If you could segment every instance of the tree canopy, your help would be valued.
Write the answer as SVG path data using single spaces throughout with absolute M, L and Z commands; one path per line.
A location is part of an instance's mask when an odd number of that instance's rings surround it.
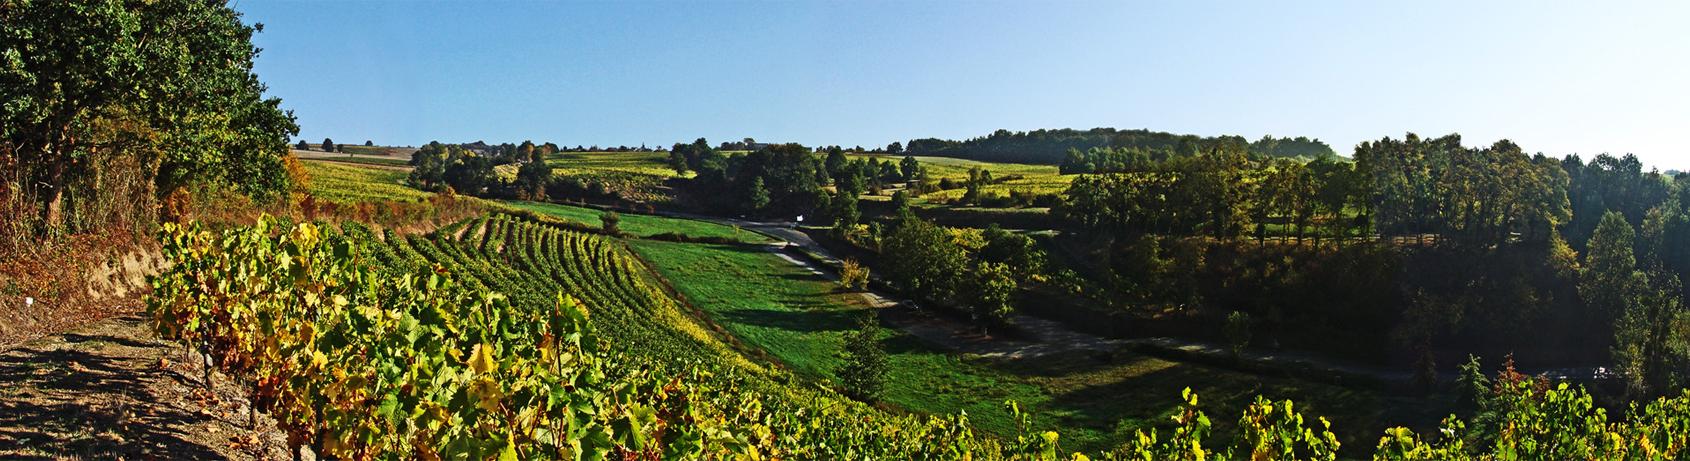
M 298 132 L 293 116 L 279 108 L 280 99 L 264 97 L 265 88 L 252 69 L 258 51 L 251 39 L 262 28 L 241 23 L 240 15 L 221 2 L 178 0 L 131 2 L 116 0 L 76 0 L 72 1 L 9 1 L 0 11 L 0 87 L 0 167 L 15 171 L 20 197 L 6 197 L 11 203 L 29 203 L 39 214 L 44 229 L 56 229 L 65 224 L 67 212 L 79 215 L 70 231 L 99 224 L 86 208 L 97 202 L 107 185 L 97 185 L 105 171 L 122 168 L 147 184 L 139 193 L 150 196 L 198 181 L 229 185 L 254 197 L 268 198 L 291 186 L 283 165 L 290 136 Z

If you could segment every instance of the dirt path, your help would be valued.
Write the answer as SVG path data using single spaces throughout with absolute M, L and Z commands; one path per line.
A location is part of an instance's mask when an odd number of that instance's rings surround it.
M 97 321 L 70 332 L 43 337 L 0 353 L 0 459 L 288 459 L 284 437 L 269 418 L 259 414 L 259 431 L 249 430 L 244 395 L 226 379 L 213 379 L 220 384 L 214 393 L 204 390 L 200 367 L 185 358 L 182 347 L 159 339 L 137 312 Z

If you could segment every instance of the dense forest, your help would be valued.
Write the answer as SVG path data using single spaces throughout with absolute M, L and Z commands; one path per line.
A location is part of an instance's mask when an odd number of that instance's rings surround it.
M 1000 129 L 989 135 L 960 141 L 931 138 L 913 139 L 901 147 L 904 153 L 921 156 L 941 156 L 993 162 L 1048 164 L 1061 164 L 1071 150 L 1086 151 L 1096 148 L 1132 149 L 1188 155 L 1216 148 L 1242 148 L 1255 155 L 1269 157 L 1331 158 L 1336 155 L 1332 148 L 1320 140 L 1303 137 L 1287 138 L 1264 137 L 1254 142 L 1235 136 L 1204 137 L 1152 131 L 1144 129 L 1120 130 L 1113 128 L 1094 128 L 1089 130 L 1061 129 L 1044 129 L 1022 132 Z

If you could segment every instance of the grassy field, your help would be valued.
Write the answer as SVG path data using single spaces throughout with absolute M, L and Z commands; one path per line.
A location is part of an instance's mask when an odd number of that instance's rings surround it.
M 882 341 L 891 357 L 885 401 L 908 410 L 933 413 L 967 412 L 979 427 L 994 434 L 1012 435 L 1016 429 L 1002 402 L 1012 399 L 1034 412 L 1038 428 L 1059 430 L 1064 449 L 1103 450 L 1132 436 L 1135 430 L 1163 424 L 1176 409 L 1180 390 L 1188 386 L 1202 395 L 1205 411 L 1214 418 L 1218 437 L 1230 437 L 1235 418 L 1256 395 L 1296 399 L 1311 414 L 1326 415 L 1349 439 L 1344 443 L 1365 448 L 1375 442 L 1385 417 L 1376 393 L 1277 377 L 1266 377 L 1122 352 L 1103 357 L 1088 353 L 1064 353 L 1023 360 L 991 360 L 970 356 L 960 356 L 898 331 L 887 330 Z M 736 246 L 637 241 L 632 246 L 697 306 L 745 343 L 766 350 L 802 375 L 830 380 L 841 361 L 839 354 L 843 339 L 866 309 L 857 296 L 833 293 L 833 284 L 771 253 Z
M 747 243 L 765 243 L 774 241 L 768 237 L 751 231 L 705 221 L 638 214 L 624 213 L 619 227 L 626 233 L 643 237 L 667 233 L 675 233 L 697 238 L 725 238 Z M 597 209 L 567 205 L 546 203 L 515 201 L 505 201 L 501 204 L 516 209 L 530 211 L 597 226 L 601 223 L 600 217 L 603 212 Z
M 841 333 L 853 325 L 855 316 L 863 314 L 861 307 L 848 305 L 845 296 L 833 293 L 833 286 L 821 278 L 762 249 L 731 245 L 699 244 L 641 240 L 630 244 L 687 298 L 746 343 L 770 352 L 801 374 L 813 378 L 829 378 L 841 361 L 836 354 L 842 343 Z
M 306 159 L 301 162 L 310 176 L 309 191 L 320 200 L 342 203 L 349 203 L 374 200 L 397 200 L 406 201 L 426 197 L 431 194 L 404 185 L 407 176 L 407 172 L 390 169 L 364 167 L 340 162 Z

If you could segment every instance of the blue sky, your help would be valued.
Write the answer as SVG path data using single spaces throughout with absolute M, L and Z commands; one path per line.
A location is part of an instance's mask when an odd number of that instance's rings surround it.
M 1470 145 L 1510 138 L 1529 150 L 1555 154 L 1636 153 L 1649 165 L 1690 170 L 1690 16 L 1690 2 L 937 2 L 347 2 L 246 1 L 235 3 L 248 22 L 263 22 L 257 73 L 299 118 L 304 140 L 413 145 L 430 141 L 553 141 L 561 144 L 664 145 L 697 137 L 873 146 L 920 137 L 967 138 L 995 130 L 1107 126 L 1202 134 L 1301 135 L 1322 138 L 1346 156 L 1357 142 L 1413 131 L 1427 136 L 1459 131 Z

